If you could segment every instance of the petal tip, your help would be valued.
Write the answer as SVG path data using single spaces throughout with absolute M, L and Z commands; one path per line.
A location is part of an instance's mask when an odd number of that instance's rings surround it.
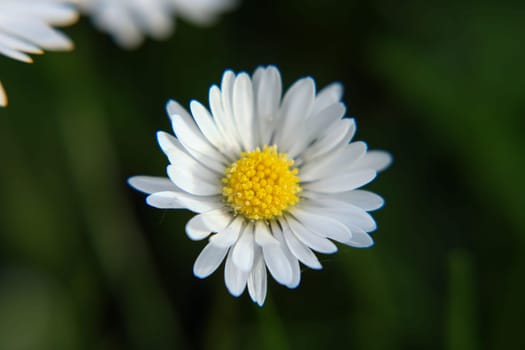
M 202 271 L 197 271 L 194 267 L 193 272 L 193 274 L 196 278 L 201 279 L 201 280 L 207 278 L 205 277 L 209 277 L 207 275 L 202 273 Z
M 1 85 L 0 86 L 0 107 L 7 107 L 8 105 L 8 99 L 6 94 Z

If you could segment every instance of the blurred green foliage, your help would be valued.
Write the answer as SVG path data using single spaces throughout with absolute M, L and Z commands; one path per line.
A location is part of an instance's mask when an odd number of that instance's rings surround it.
M 133 53 L 118 49 L 106 36 L 95 31 L 86 19 L 66 30 L 78 46 L 73 53 L 48 53 L 29 66 L 0 57 L 1 78 L 10 96 L 10 106 L 0 112 L 0 350 L 123 349 L 315 349 L 320 348 L 381 349 L 525 349 L 525 341 L 521 333 L 525 325 L 525 165 L 522 157 L 525 151 L 525 49 L 523 45 L 525 6 L 523 2 L 426 1 L 389 2 L 288 0 L 280 1 L 247 1 L 212 28 L 197 28 L 179 20 L 176 33 L 168 42 L 150 42 Z M 192 277 L 192 263 L 203 245 L 186 239 L 183 225 L 191 215 L 186 211 L 158 211 L 145 205 L 143 197 L 126 186 L 126 178 L 137 173 L 163 175 L 166 163 L 155 142 L 155 130 L 170 130 L 163 106 L 169 97 L 187 105 L 191 98 L 206 102 L 208 85 L 218 82 L 224 68 L 252 71 L 259 64 L 277 64 L 287 85 L 303 75 L 313 75 L 320 87 L 336 80 L 344 82 L 349 114 L 358 118 L 358 139 L 366 140 L 371 147 L 391 150 L 396 163 L 369 187 L 385 197 L 388 204 L 374 215 L 379 224 L 375 247 L 363 251 L 342 246 L 338 254 L 321 257 L 325 269 L 321 272 L 305 270 L 300 288 L 291 291 L 271 281 L 266 306 L 258 309 L 245 294 L 238 300 L 227 294 L 220 271 L 204 281 Z

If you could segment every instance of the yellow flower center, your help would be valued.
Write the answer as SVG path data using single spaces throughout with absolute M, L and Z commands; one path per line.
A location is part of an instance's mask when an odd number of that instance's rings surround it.
M 297 195 L 301 190 L 299 184 L 298 169 L 293 167 L 294 161 L 289 159 L 285 153 L 278 153 L 276 146 L 264 146 L 263 151 L 259 148 L 250 152 L 243 152 L 238 160 L 225 170 L 225 175 L 223 179 L 223 189 L 222 193 L 225 200 L 231 207 L 236 214 L 240 214 L 251 220 L 268 220 L 282 215 L 283 211 L 298 203 L 299 199 Z

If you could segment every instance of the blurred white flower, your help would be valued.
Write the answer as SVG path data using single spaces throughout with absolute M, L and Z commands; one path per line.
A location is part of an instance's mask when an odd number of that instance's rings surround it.
M 27 54 L 42 54 L 44 50 L 69 50 L 73 48 L 73 44 L 70 39 L 60 32 L 56 30 L 51 26 L 62 26 L 74 23 L 78 17 L 77 12 L 69 5 L 57 0 L 0 0 L 0 54 L 23 62 L 32 63 L 32 58 Z M 7 106 L 7 98 L 0 82 L 0 106 Z
M 101 30 L 109 33 L 120 46 L 129 49 L 136 48 L 143 42 L 144 36 L 148 35 L 156 39 L 164 39 L 171 35 L 175 25 L 174 16 L 179 16 L 200 25 L 207 25 L 213 23 L 221 13 L 230 9 L 236 4 L 237 0 L 70 0 L 78 5 L 82 11 L 91 16 L 95 25 Z
M 0 106 L 4 106 L 3 107 L 7 105 L 8 99 L 7 101 L 7 96 L 3 87 L 2 83 L 0 81 Z
M 316 93 L 314 80 L 308 77 L 299 80 L 282 96 L 281 76 L 276 67 L 258 68 L 252 76 L 225 71 L 220 88 L 214 84 L 209 91 L 210 111 L 196 100 L 190 103 L 191 114 L 173 100 L 166 107 L 176 137 L 162 131 L 157 134 L 159 144 L 169 161 L 167 172 L 169 178 L 138 176 L 129 179 L 130 186 L 148 194 L 147 203 L 157 208 L 174 209 L 185 208 L 197 213 L 185 226 L 190 239 L 199 240 L 209 237 L 209 242 L 195 262 L 194 273 L 198 278 L 205 278 L 214 272 L 225 258 L 225 283 L 231 295 L 240 296 L 247 286 L 252 300 L 262 306 L 267 290 L 267 269 L 277 282 L 291 288 L 299 286 L 301 273 L 299 262 L 313 269 L 321 269 L 321 265 L 313 251 L 328 254 L 336 252 L 338 247 L 331 240 L 355 247 L 370 247 L 374 242 L 368 233 L 376 229 L 376 223 L 368 212 L 383 206 L 383 199 L 374 193 L 358 189 L 373 180 L 377 173 L 389 165 L 392 156 L 382 151 L 368 151 L 364 141 L 351 142 L 356 128 L 354 119 L 345 118 L 346 108 L 341 101 L 343 90 L 340 84 L 332 84 Z

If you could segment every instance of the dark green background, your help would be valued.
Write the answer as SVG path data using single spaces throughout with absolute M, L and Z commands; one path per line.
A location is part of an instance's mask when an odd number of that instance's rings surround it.
M 396 349 L 525 349 L 525 212 L 525 50 L 523 46 L 525 9 L 524 2 L 428 1 L 341 1 L 330 0 L 246 1 L 235 12 L 224 16 L 217 26 L 205 30 L 178 20 L 176 34 L 166 42 L 149 41 L 136 52 L 122 51 L 84 19 L 77 25 L 65 30 L 77 44 L 73 53 L 47 53 L 30 66 L 0 57 L 0 77 L 8 91 L 11 106 L 0 111 L 0 350 L 123 349 Z M 290 291 L 271 280 L 266 304 L 260 309 L 245 295 L 237 299 L 227 294 L 221 270 L 202 282 L 192 276 L 192 263 L 205 243 L 187 240 L 183 228 L 190 212 L 157 210 L 145 205 L 143 196 L 126 186 L 126 177 L 137 174 L 164 175 L 166 160 L 156 145 L 155 130 L 171 130 L 163 105 L 171 97 L 187 106 L 191 98 L 205 102 L 210 84 L 219 82 L 224 68 L 252 71 L 260 64 L 277 64 L 287 86 L 301 76 L 313 75 L 319 88 L 335 80 L 343 82 L 349 114 L 358 120 L 357 139 L 366 140 L 371 148 L 389 149 L 395 157 L 393 166 L 368 187 L 386 198 L 386 206 L 374 214 L 379 224 L 374 248 L 362 250 L 342 246 L 336 255 L 320 256 L 324 271 L 304 269 L 301 287 Z

